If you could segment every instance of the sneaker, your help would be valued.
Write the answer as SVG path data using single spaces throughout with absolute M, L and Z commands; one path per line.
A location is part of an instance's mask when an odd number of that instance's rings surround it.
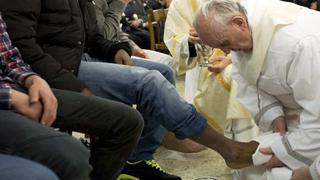
M 178 176 L 172 175 L 167 173 L 163 170 L 161 168 L 159 164 L 154 160 L 141 160 L 139 161 L 127 161 L 120 175 L 117 179 L 118 180 L 180 180 L 182 179 Z

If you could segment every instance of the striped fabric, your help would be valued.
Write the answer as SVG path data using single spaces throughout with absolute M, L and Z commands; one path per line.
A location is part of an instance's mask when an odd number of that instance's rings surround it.
M 12 46 L 9 36 L 6 30 L 6 25 L 0 14 L 0 109 L 10 109 L 10 84 L 18 84 L 23 85 L 24 79 L 28 76 L 34 74 L 31 70 L 30 66 L 24 63 L 18 50 L 18 49 Z

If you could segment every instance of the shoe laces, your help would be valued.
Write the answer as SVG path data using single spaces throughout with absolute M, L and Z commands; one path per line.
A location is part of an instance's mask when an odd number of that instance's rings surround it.
M 145 161 L 147 165 L 151 166 L 151 167 L 163 172 L 165 172 L 155 160 L 147 160 Z

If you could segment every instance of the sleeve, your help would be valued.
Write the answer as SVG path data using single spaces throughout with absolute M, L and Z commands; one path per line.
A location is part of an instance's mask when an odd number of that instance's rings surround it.
M 103 33 L 105 38 L 109 40 L 118 40 L 118 36 L 122 36 L 121 33 L 120 28 L 120 24 L 121 16 L 125 8 L 125 4 L 119 0 L 112 0 L 108 5 L 106 1 L 107 0 L 95 0 L 95 9 L 96 15 L 99 31 Z
M 0 110 L 9 110 L 11 107 L 11 88 L 8 86 L 0 85 Z
M 123 32 L 121 28 L 120 27 L 120 21 L 125 8 L 125 4 L 118 0 L 112 0 L 111 3 L 107 4 L 108 3 L 104 0 L 95 0 L 96 4 L 95 9 L 99 31 L 103 34 L 106 39 L 115 41 L 128 42 L 131 48 L 131 49 L 136 46 L 137 46 L 133 41 L 129 39 L 129 35 Z
M 3 0 L 4 1 L 0 1 L 0 11 L 2 12 L 3 18 L 7 24 L 8 28 L 8 32 L 10 35 L 14 46 L 18 47 L 20 51 L 25 62 L 29 64 L 31 68 L 47 81 L 52 87 L 56 87 L 63 86 L 67 89 L 76 91 L 80 91 L 86 86 L 81 82 L 80 82 L 74 74 L 63 68 L 61 64 L 51 56 L 43 51 L 37 41 L 37 24 L 41 9 L 42 0 L 11 0 L 9 4 L 8 2 Z
M 93 3 L 88 2 L 84 1 L 80 1 L 83 3 L 87 3 L 89 4 L 82 6 L 87 8 L 86 10 L 89 21 L 94 21 L 92 22 L 87 22 L 92 24 L 90 25 L 92 26 L 86 27 L 86 34 L 88 53 L 93 57 L 99 59 L 106 62 L 114 62 L 114 57 L 118 50 L 122 49 L 126 51 L 130 56 L 131 54 L 131 49 L 128 42 L 123 42 L 113 41 L 109 40 L 104 37 L 102 32 L 99 31 L 96 15 L 94 4 L 98 5 L 93 1 Z
M 189 65 L 193 64 L 196 59 L 190 56 L 188 39 L 189 35 L 189 30 L 191 27 L 192 21 L 192 17 L 184 17 L 182 14 L 183 5 L 174 3 L 178 1 L 172 1 L 174 2 L 170 5 L 166 20 L 165 26 L 164 37 L 164 41 L 169 50 L 172 55 L 176 65 L 177 71 L 179 75 L 184 73 L 189 68 Z M 188 14 L 185 11 L 184 14 Z
M 6 68 L 3 71 L 4 75 L 7 76 L 13 80 L 14 82 L 23 86 L 23 85 L 25 78 L 31 75 L 35 74 L 31 69 L 29 65 L 25 64 L 21 57 L 20 53 L 19 53 L 18 49 L 13 47 L 9 36 L 6 30 L 6 25 L 1 16 L 0 17 L 0 49 L 1 65 Z
M 320 156 L 317 157 L 317 158 L 309 168 L 309 171 L 312 178 L 312 180 L 319 180 L 320 178 Z
M 320 73 L 319 69 L 320 65 L 320 59 L 319 38 L 308 36 L 299 42 L 294 50 L 292 61 L 289 66 L 286 77 L 288 85 L 292 90 L 294 100 L 298 103 L 301 108 L 301 112 L 299 114 L 299 123 L 295 129 L 289 130 L 289 133 L 282 137 L 281 141 L 277 141 L 271 145 L 272 150 L 279 159 L 292 169 L 298 168 L 304 165 L 311 165 L 314 159 L 319 155 L 320 149 L 320 90 L 320 80 L 319 82 Z
M 233 68 L 232 77 L 236 82 L 238 86 L 237 99 L 248 109 L 255 121 L 258 126 L 264 131 L 268 131 L 272 130 L 272 121 L 276 118 L 280 116 L 285 116 L 281 105 L 277 99 L 269 95 L 263 91 L 256 88 L 256 86 L 249 84 L 238 72 L 238 66 L 237 61 L 233 60 Z M 260 102 L 260 107 L 259 109 L 258 102 Z M 235 55 L 231 56 L 235 58 Z

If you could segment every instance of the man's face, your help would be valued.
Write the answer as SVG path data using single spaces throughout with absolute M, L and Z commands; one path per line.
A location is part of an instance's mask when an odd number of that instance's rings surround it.
M 201 21 L 200 25 L 197 31 L 201 40 L 206 44 L 214 48 L 219 48 L 225 52 L 225 53 L 229 53 L 231 51 L 243 51 L 247 52 L 252 50 L 252 42 L 251 33 L 246 20 L 244 16 L 236 16 L 231 18 L 230 22 L 227 24 L 226 28 L 222 29 L 216 28 L 214 24 L 211 24 L 206 21 L 205 20 Z

